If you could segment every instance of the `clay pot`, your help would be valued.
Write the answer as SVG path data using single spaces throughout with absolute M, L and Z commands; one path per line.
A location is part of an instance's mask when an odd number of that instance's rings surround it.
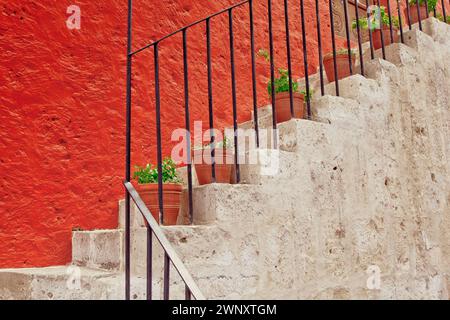
M 167 183 L 163 183 L 163 199 L 164 221 L 164 225 L 176 225 L 179 213 L 180 207 L 182 188 L 182 184 Z M 142 199 L 150 211 L 157 222 L 160 223 L 159 218 L 159 208 L 158 187 L 158 183 L 151 183 L 149 184 L 136 184 L 136 189 Z
M 399 36 L 396 28 L 393 28 L 393 42 L 391 42 L 390 29 L 388 26 L 383 26 L 383 29 L 376 29 L 372 31 L 372 41 L 374 50 L 376 50 L 382 48 L 381 33 L 382 31 L 383 35 L 383 38 L 384 46 L 390 45 L 391 43 L 395 43 L 399 42 Z
M 336 61 L 337 73 L 338 81 L 351 75 L 350 73 L 349 64 L 348 53 L 345 53 L 336 55 Z M 329 82 L 335 82 L 334 65 L 334 60 L 333 55 L 326 55 L 323 59 L 323 63 L 327 77 Z M 356 56 L 353 54 L 351 59 L 352 63 L 352 71 L 355 68 Z
M 214 157 L 215 163 L 215 171 L 216 183 L 231 183 L 231 177 L 234 160 L 232 149 L 228 149 L 216 148 Z M 205 149 L 193 150 L 192 153 L 194 157 L 193 160 L 198 181 L 200 185 L 208 184 L 213 182 L 212 177 L 212 168 L 211 149 L 206 147 Z
M 285 122 L 292 118 L 291 114 L 290 105 L 290 92 L 280 92 L 275 95 L 276 119 L 277 123 Z M 304 102 L 304 98 L 303 94 L 297 92 L 293 92 L 293 98 L 294 118 L 298 118 L 300 119 L 304 118 L 305 110 Z
M 410 11 L 411 24 L 417 23 L 419 20 L 418 14 L 417 11 L 417 4 L 413 4 L 415 5 L 410 5 L 409 11 Z M 421 4 L 423 5 L 419 5 L 420 17 L 420 19 L 421 21 L 427 18 L 427 14 L 425 4 Z M 408 12 L 406 6 L 404 9 L 404 14 L 408 22 Z

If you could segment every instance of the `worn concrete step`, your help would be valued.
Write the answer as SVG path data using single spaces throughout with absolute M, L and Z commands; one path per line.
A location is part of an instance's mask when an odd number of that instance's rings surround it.
M 422 32 L 426 34 L 432 38 L 438 43 L 448 47 L 450 46 L 450 38 L 447 36 L 450 32 L 450 25 L 446 23 L 440 21 L 433 17 L 427 18 L 429 19 L 422 20 Z M 419 24 L 417 23 L 411 26 L 413 30 L 419 30 Z
M 356 100 L 361 104 L 365 104 L 369 103 L 373 104 L 378 102 L 381 99 L 383 99 L 384 93 L 380 88 L 379 84 L 374 80 L 365 78 L 359 74 L 355 74 L 351 76 L 338 81 L 339 91 L 339 96 L 344 98 Z M 335 86 L 335 82 L 325 85 L 325 94 L 330 95 L 336 95 Z
M 223 225 L 203 226 L 177 226 L 164 228 L 165 233 L 180 257 L 184 262 L 186 267 L 205 296 L 210 299 L 250 299 L 255 291 L 255 287 L 260 277 L 257 266 L 258 252 L 255 240 L 252 235 L 253 231 L 239 227 L 240 223 L 246 225 L 245 221 L 254 221 L 260 213 L 252 211 L 246 211 L 244 207 L 240 217 L 233 217 L 233 222 L 236 226 L 233 232 Z M 248 237 L 242 238 L 242 231 L 247 232 Z M 245 291 L 247 296 L 242 295 Z
M 75 266 L 55 266 L 57 267 L 14 269 L 0 269 L 0 300 L 114 300 L 121 300 L 125 299 L 125 294 L 124 273 L 113 273 Z M 131 280 L 131 300 L 142 300 L 146 299 L 146 290 L 147 284 L 146 275 L 144 272 L 141 276 L 132 275 Z M 175 269 L 171 265 L 170 294 L 171 299 L 184 299 L 184 286 Z M 152 289 L 152 298 L 159 301 L 163 296 L 163 287 L 162 274 L 158 273 L 154 273 Z
M 417 63 L 417 52 L 412 48 L 405 44 L 401 43 L 394 43 L 385 47 L 385 60 L 386 60 L 398 66 L 413 64 Z M 383 54 L 382 49 L 374 50 L 374 59 L 383 59 Z M 364 57 L 364 62 L 367 63 L 371 60 L 370 50 L 365 52 Z
M 74 231 L 72 235 L 72 261 L 75 265 L 94 269 L 98 269 L 112 271 L 119 271 L 123 270 L 123 231 L 115 229 L 116 230 L 105 230 L 83 231 Z
M 125 255 L 124 249 L 125 243 L 124 229 L 109 230 L 79 231 L 73 232 L 72 243 L 72 263 L 77 266 L 108 272 L 120 272 L 124 271 Z M 147 263 L 146 253 L 147 247 L 147 228 L 139 226 L 135 226 L 131 228 L 131 269 L 133 276 L 144 277 L 146 273 Z M 154 274 L 162 277 L 163 263 L 163 250 L 156 238 L 153 238 L 152 247 Z
M 70 266 L 59 266 L 57 267 L 17 269 L 0 269 L 0 300 L 9 299 L 17 299 L 21 300 L 34 299 L 42 300 L 51 299 L 59 300 L 64 299 L 104 299 L 103 286 L 99 284 L 98 280 L 111 277 L 113 273 Z

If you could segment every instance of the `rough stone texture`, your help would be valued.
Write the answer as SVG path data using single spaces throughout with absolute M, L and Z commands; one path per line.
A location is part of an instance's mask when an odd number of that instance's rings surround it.
M 117 227 L 117 199 L 124 197 L 121 182 L 124 173 L 125 115 L 126 1 L 99 1 L 79 0 L 75 3 L 55 0 L 2 1 L 0 8 L 1 23 L 0 28 L 0 149 L 0 267 L 29 267 L 68 263 L 71 256 L 71 230 L 75 227 L 87 230 Z M 235 0 L 143 1 L 135 3 L 133 31 L 133 47 L 138 48 L 187 24 L 234 4 Z M 152 53 L 141 53 L 136 59 L 133 71 L 133 165 L 156 161 L 156 145 L 153 85 Z M 163 141 L 164 155 L 170 155 L 172 130 L 184 126 L 181 36 L 160 44 Z M 228 18 L 224 15 L 212 19 L 212 52 L 213 56 L 215 128 L 223 128 L 232 124 L 229 57 Z M 239 122 L 249 120 L 252 107 L 248 17 L 248 9 L 244 6 L 234 12 L 236 73 L 238 86 Z M 204 24 L 189 31 L 191 121 L 200 120 L 207 124 L 207 98 Z M 286 66 L 283 11 L 283 1 L 274 1 L 273 12 L 277 68 Z M 254 2 L 256 48 L 267 48 L 267 1 L 259 0 Z M 316 34 L 314 30 L 314 1 L 305 2 L 310 73 L 317 69 Z M 258 101 L 261 106 L 267 100 L 266 83 L 269 73 L 268 65 L 261 59 L 257 60 Z M 289 1 L 291 8 L 291 43 L 293 48 L 301 48 L 301 34 L 297 2 Z M 81 10 L 81 30 L 69 30 L 66 26 L 67 6 L 77 4 Z M 300 77 L 304 74 L 302 50 L 292 50 L 294 76 Z M 328 51 L 331 45 L 327 23 L 322 23 L 323 48 Z M 329 21 L 325 4 L 321 9 L 322 21 Z
M 96 269 L 102 269 L 112 271 L 119 271 L 123 269 L 123 261 L 122 257 L 123 253 L 123 232 L 120 230 L 99 230 L 84 232 L 77 231 L 73 233 L 72 242 L 72 262 L 76 265 Z
M 79 268 L 80 281 L 79 286 L 72 282 L 74 273 L 71 267 L 62 266 L 60 267 L 37 268 L 23 269 L 3 269 L 0 275 L 0 300 L 9 299 L 36 299 L 40 300 L 63 299 L 106 299 L 104 287 L 100 286 L 98 280 L 107 277 L 112 277 L 111 273 L 83 268 Z M 13 289 L 18 291 L 11 291 Z
M 213 184 L 194 188 L 196 226 L 182 226 L 162 227 L 165 233 L 204 294 L 208 298 L 233 299 L 269 298 L 278 299 L 448 299 L 450 264 L 450 143 L 449 139 L 450 47 L 437 33 L 426 34 L 416 30 L 405 32 L 406 45 L 394 45 L 389 49 L 391 62 L 377 58 L 366 63 L 366 78 L 356 75 L 340 81 L 341 97 L 327 96 L 316 98 L 313 107 L 313 121 L 292 120 L 279 126 L 279 150 L 252 151 L 260 161 L 255 164 L 242 166 L 242 185 Z M 38 285 L 33 282 L 44 271 L 36 269 L 31 271 L 7 270 L 0 272 L 0 298 L 44 298 L 48 287 L 62 295 L 60 271 L 49 272 L 48 281 Z M 136 283 L 134 290 L 137 299 L 143 297 L 142 279 L 146 271 L 145 257 L 147 232 L 136 217 L 132 217 L 132 273 Z M 85 294 L 103 298 L 123 297 L 121 275 L 115 274 L 93 280 L 92 292 Z M 161 295 L 162 250 L 154 240 L 155 298 Z M 380 289 L 369 289 L 367 282 L 372 268 L 380 270 Z M 266 157 L 275 154 L 279 158 L 277 174 L 268 176 Z M 441 30 L 438 34 L 449 34 L 450 27 L 429 18 L 426 30 Z M 182 285 L 175 271 L 171 269 L 174 298 L 182 297 Z M 102 238 L 94 236 L 95 245 L 80 242 L 80 257 L 89 249 L 102 247 Z M 327 92 L 334 93 L 333 83 L 326 86 Z
M 377 59 L 366 64 L 368 79 L 357 75 L 341 81 L 341 97 L 323 97 L 314 103 L 314 116 L 323 123 L 295 120 L 280 126 L 280 148 L 289 152 L 282 157 L 280 168 L 291 168 L 273 177 L 258 175 L 259 167 L 244 169 L 245 182 L 258 185 L 245 194 L 237 186 L 231 198 L 240 206 L 233 206 L 229 200 L 230 186 L 210 186 L 211 202 L 199 221 L 216 225 L 219 229 L 211 236 L 199 232 L 195 235 L 179 226 L 179 242 L 174 231 L 173 241 L 184 260 L 208 297 L 223 298 L 281 298 L 438 299 L 448 298 L 450 176 L 449 171 L 449 93 L 450 87 L 448 67 L 449 49 L 442 37 L 450 28 L 431 19 L 427 22 L 434 28 L 443 28 L 435 39 L 415 30 L 405 33 L 407 46 L 394 45 L 388 49 L 390 62 Z M 366 285 L 369 266 L 377 266 L 382 274 L 380 290 L 369 290 Z M 219 290 L 203 280 L 206 273 L 215 279 L 226 279 Z M 196 260 L 209 262 L 210 268 L 197 272 Z M 249 280 L 244 287 L 237 285 L 242 279 Z M 192 252 L 203 252 L 202 257 L 192 257 Z M 253 206 L 247 207 L 248 197 L 253 197 Z M 331 84 L 326 87 L 332 94 L 335 87 Z M 230 245 L 220 251 L 223 241 Z M 206 190 L 195 190 L 206 195 Z M 225 216 L 214 212 L 227 212 Z M 209 212 L 209 219 L 202 218 Z M 214 266 L 227 262 L 219 268 Z

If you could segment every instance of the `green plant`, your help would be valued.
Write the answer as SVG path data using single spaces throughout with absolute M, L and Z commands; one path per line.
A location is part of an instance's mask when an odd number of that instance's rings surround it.
M 226 135 L 221 142 L 214 142 L 215 148 L 216 149 L 228 149 L 233 147 L 233 143 Z M 206 144 L 200 146 L 196 146 L 192 149 L 196 150 L 199 150 L 210 149 L 212 145 L 211 143 L 206 143 Z
M 442 14 L 438 13 L 437 12 L 436 17 L 437 19 L 443 22 L 444 22 L 444 18 Z M 450 24 L 450 16 L 446 16 L 446 23 Z
M 279 77 L 274 78 L 275 93 L 289 92 L 289 74 L 288 70 L 281 68 L 278 69 Z M 311 99 L 313 93 L 311 89 L 308 95 L 305 90 L 299 90 L 299 86 L 297 82 L 292 81 L 292 92 L 301 93 L 305 99 Z M 260 49 L 258 52 L 258 56 L 263 57 L 268 63 L 270 60 L 270 56 L 266 49 Z M 272 94 L 272 85 L 271 81 L 268 81 L 267 86 L 267 91 L 269 96 L 273 95 Z
M 428 11 L 430 12 L 434 10 L 436 8 L 437 0 L 427 0 Z M 417 4 L 417 0 L 410 0 L 408 1 L 410 6 L 415 5 Z M 419 6 L 425 5 L 425 0 L 419 0 Z
M 336 55 L 348 55 L 349 51 L 348 52 L 348 48 L 340 48 L 336 50 Z M 331 57 L 333 56 L 333 52 L 330 52 L 326 54 L 325 53 L 324 58 Z M 350 50 L 350 55 L 356 55 L 356 50 L 352 48 Z
M 148 164 L 144 167 L 136 166 L 136 170 L 133 175 L 133 178 L 137 179 L 139 184 L 158 183 L 158 168 L 154 167 L 150 164 Z M 165 158 L 162 163 L 162 179 L 163 183 L 180 183 L 183 181 L 179 177 L 176 170 L 176 165 L 171 158 Z
M 356 19 L 352 21 L 352 28 L 355 29 L 358 25 L 363 29 L 368 29 L 369 27 L 369 23 L 367 17 L 363 17 L 365 18 L 360 18 L 357 23 Z M 386 26 L 390 26 L 389 16 L 386 12 L 386 10 L 384 6 L 380 6 L 380 13 L 381 23 Z M 370 29 L 373 30 L 379 27 L 378 20 L 373 17 L 369 19 L 370 21 Z M 399 26 L 399 21 L 398 17 L 394 16 L 391 16 L 392 26 L 398 28 Z

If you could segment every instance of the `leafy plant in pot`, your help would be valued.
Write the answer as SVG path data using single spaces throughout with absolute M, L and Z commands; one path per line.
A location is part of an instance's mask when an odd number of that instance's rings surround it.
M 231 179 L 232 169 L 234 160 L 233 155 L 233 146 L 229 139 L 225 136 L 223 140 L 219 142 L 209 143 L 205 145 L 193 148 L 193 160 L 198 181 L 200 185 L 212 183 L 212 148 L 214 148 L 214 158 L 216 183 L 230 183 Z
M 279 77 L 275 77 L 274 81 L 275 91 L 276 118 L 277 123 L 285 122 L 292 118 L 290 106 L 289 74 L 288 70 L 280 68 L 278 68 Z M 305 112 L 305 102 L 307 99 L 311 100 L 313 92 L 314 91 L 310 90 L 308 95 L 305 90 L 299 90 L 299 86 L 297 82 L 292 81 L 293 106 L 294 118 L 304 118 Z M 270 60 L 270 56 L 266 49 L 260 49 L 258 52 L 258 56 L 263 57 L 268 63 Z M 272 95 L 272 84 L 270 79 L 267 84 L 267 90 L 270 98 Z
M 385 46 L 390 45 L 388 44 L 399 42 L 399 37 L 398 33 L 399 25 L 399 19 L 395 16 L 391 16 L 392 25 L 393 33 L 393 41 L 391 41 L 390 30 L 390 24 L 389 17 L 384 6 L 380 6 L 380 24 L 374 16 L 368 21 L 366 17 L 358 19 L 358 21 L 354 20 L 352 22 L 352 28 L 355 29 L 359 25 L 363 30 L 372 29 L 372 45 L 375 50 L 380 49 L 382 46 L 381 32 L 383 35 L 383 41 Z
M 444 17 L 442 14 L 438 13 L 437 12 L 436 17 L 439 21 L 444 22 Z M 446 20 L 445 22 L 448 24 L 450 24 L 450 16 L 447 15 L 445 20 Z
M 336 52 L 336 64 L 337 76 L 338 80 L 345 78 L 351 75 L 349 67 L 349 54 L 351 57 L 352 70 L 354 70 L 356 59 L 356 53 L 354 49 L 349 50 L 347 49 L 338 49 Z M 334 57 L 332 52 L 331 52 L 324 55 L 323 59 L 323 63 L 327 77 L 329 82 L 335 82 Z
M 176 225 L 180 207 L 182 188 L 181 180 L 178 175 L 176 170 L 176 166 L 174 162 L 171 158 L 165 158 L 162 163 L 163 198 L 164 218 L 164 225 Z M 157 167 L 153 167 L 150 163 L 144 167 L 136 166 L 136 170 L 133 175 L 133 177 L 137 183 L 136 188 L 140 196 L 152 214 L 152 215 L 159 224 L 159 208 L 158 185 L 158 177 L 159 175 Z
M 423 20 L 427 18 L 426 2 L 428 6 L 428 12 L 433 12 L 436 7 L 437 1 L 438 0 L 427 0 L 425 3 L 425 0 L 418 0 L 419 2 L 420 20 Z M 408 3 L 409 4 L 410 22 L 412 24 L 417 23 L 419 20 L 419 16 L 417 10 L 417 0 L 409 0 Z M 408 19 L 408 11 L 406 6 L 404 9 L 404 14 L 407 19 Z

